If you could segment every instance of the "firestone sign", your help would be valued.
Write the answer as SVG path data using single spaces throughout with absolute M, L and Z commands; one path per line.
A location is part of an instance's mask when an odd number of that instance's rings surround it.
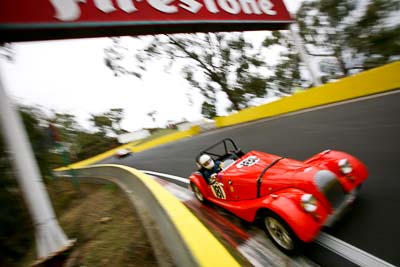
M 200 14 L 203 7 L 208 13 L 213 14 L 222 13 L 235 15 L 240 14 L 247 14 L 268 15 L 273 16 L 277 15 L 277 10 L 274 9 L 274 4 L 269 0 L 204 0 L 203 3 L 195 0 L 181 0 L 177 1 L 171 0 L 147 0 L 146 2 L 149 8 L 153 9 L 153 12 L 160 12 L 160 14 L 175 14 L 182 15 L 185 10 L 189 13 L 186 15 L 195 14 Z M 115 12 L 122 11 L 128 14 L 140 13 L 139 4 L 144 0 L 131 1 L 133 0 L 117 0 L 116 5 L 110 0 L 94 0 L 94 5 L 96 9 L 106 14 Z M 85 3 L 85 0 L 66 0 L 50 0 L 51 3 L 56 11 L 55 18 L 56 18 L 62 21 L 70 21 L 79 20 L 81 13 L 81 9 L 79 5 L 79 1 Z M 141 16 L 146 17 L 146 13 L 142 12 Z M 147 19 L 153 19 L 156 17 L 150 17 Z
M 38 1 L 24 0 L 17 1 L 0 1 L 0 41 L 14 41 L 68 38 L 131 34 L 129 35 L 164 33 L 206 31 L 262 30 L 284 29 L 292 20 L 282 0 L 42 0 Z

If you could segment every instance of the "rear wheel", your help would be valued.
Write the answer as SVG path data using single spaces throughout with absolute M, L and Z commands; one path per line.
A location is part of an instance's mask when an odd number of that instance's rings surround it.
M 292 230 L 284 220 L 277 215 L 271 212 L 266 212 L 263 220 L 267 233 L 277 247 L 282 251 L 287 254 L 291 255 L 297 252 L 299 248 L 300 242 L 299 240 Z
M 202 203 L 205 203 L 206 201 L 202 193 L 198 187 L 198 186 L 193 183 L 191 183 L 191 186 L 193 191 L 196 198 L 197 199 Z

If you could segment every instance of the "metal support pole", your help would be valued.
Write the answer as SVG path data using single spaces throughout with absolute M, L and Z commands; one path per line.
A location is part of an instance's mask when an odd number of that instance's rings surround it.
M 290 31 L 292 35 L 294 42 L 295 45 L 298 51 L 300 57 L 303 62 L 306 66 L 309 71 L 314 86 L 317 86 L 322 84 L 322 83 L 319 76 L 318 77 L 317 71 L 312 63 L 310 59 L 310 57 L 307 53 L 302 40 L 299 34 L 296 30 L 294 24 L 290 24 Z
M 59 225 L 50 202 L 46 189 L 44 185 L 31 147 L 20 116 L 16 109 L 13 107 L 6 94 L 2 80 L 0 69 L 0 122 L 4 139 L 6 144 L 12 152 L 11 154 L 14 167 L 19 185 L 23 192 L 24 197 L 33 220 L 35 231 L 36 246 L 39 261 L 43 261 L 72 246 L 75 240 L 68 240 L 65 234 Z

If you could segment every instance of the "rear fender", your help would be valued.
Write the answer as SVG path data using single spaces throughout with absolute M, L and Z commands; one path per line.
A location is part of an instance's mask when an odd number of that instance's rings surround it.
M 190 183 L 196 184 L 195 185 L 198 187 L 205 198 L 209 198 L 209 191 L 208 186 L 205 180 L 201 175 L 200 173 L 194 173 L 189 177 Z M 189 189 L 192 190 L 191 185 L 189 185 Z
M 307 243 L 313 241 L 318 234 L 327 216 L 327 212 L 320 203 L 317 203 L 318 209 L 313 213 L 308 213 L 302 208 L 300 199 L 302 195 L 307 192 L 297 189 L 284 189 L 286 190 L 279 191 L 266 197 L 262 202 L 264 207 L 281 217 L 291 228 L 300 240 Z

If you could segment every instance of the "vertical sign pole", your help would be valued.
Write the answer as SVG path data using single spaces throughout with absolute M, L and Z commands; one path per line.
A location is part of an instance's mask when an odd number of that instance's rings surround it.
M 36 246 L 39 261 L 48 259 L 58 253 L 67 249 L 73 245 L 74 240 L 68 240 L 65 234 L 59 225 L 50 202 L 47 192 L 44 185 L 31 147 L 20 116 L 16 109 L 12 105 L 7 96 L 2 81 L 0 71 L 0 123 L 2 127 L 3 136 L 6 144 L 12 152 L 11 154 L 14 167 L 19 185 L 23 192 L 24 198 L 33 220 L 35 231 Z

